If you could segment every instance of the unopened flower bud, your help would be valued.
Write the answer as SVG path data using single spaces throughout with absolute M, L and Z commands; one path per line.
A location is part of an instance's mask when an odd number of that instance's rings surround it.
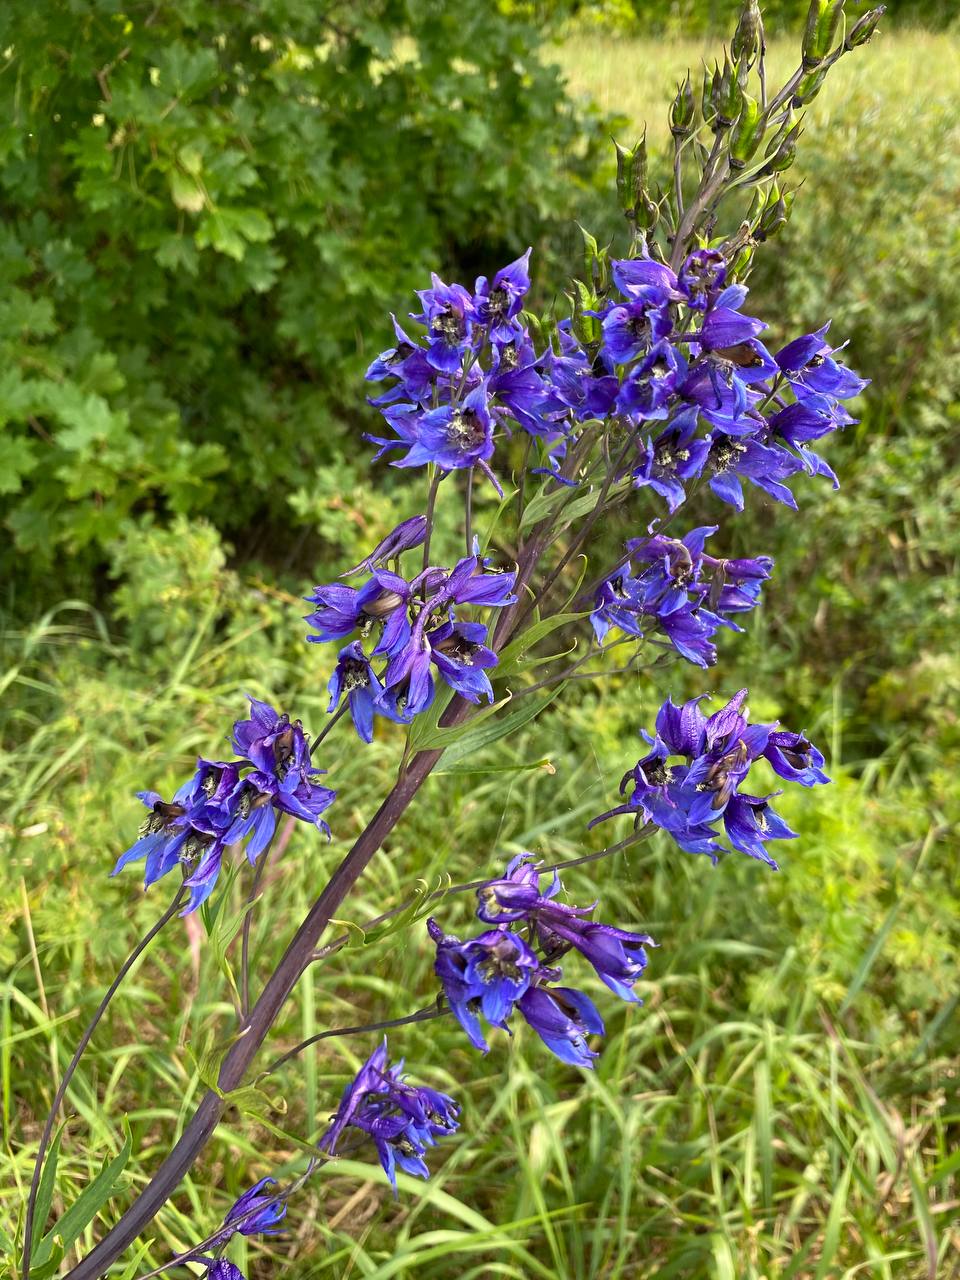
M 760 10 L 757 0 L 744 0 L 737 27 L 731 45 L 731 50 L 734 60 L 749 69 L 761 48 L 763 40 L 763 30 Z
M 616 187 L 621 208 L 625 213 L 631 210 L 634 202 L 631 173 L 633 157 L 633 150 L 622 147 L 618 141 L 614 139 L 617 163 Z
M 748 95 L 743 94 L 741 111 L 732 134 L 730 144 L 729 162 L 732 169 L 742 169 L 755 153 L 764 135 L 764 125 L 759 103 Z
M 696 107 L 690 76 L 688 72 L 685 82 L 678 86 L 678 91 L 671 107 L 670 120 L 671 131 L 674 137 L 681 138 L 688 136 L 692 131 Z
M 632 157 L 631 174 L 632 190 L 635 204 L 646 196 L 647 162 L 646 137 L 645 132 L 635 146 Z
M 734 257 L 728 268 L 728 274 L 731 279 L 741 279 L 744 273 L 751 263 L 754 251 L 751 246 L 745 245 Z
M 774 202 L 768 204 L 761 217 L 759 226 L 755 234 L 755 239 L 761 242 L 775 236 L 788 220 L 792 209 L 795 193 L 791 192 L 782 195 Z
M 867 12 L 860 17 L 849 32 L 844 43 L 845 50 L 849 51 L 866 43 L 870 40 L 874 33 L 880 20 L 886 11 L 886 5 L 881 5 L 876 8 Z
M 832 47 L 842 17 L 845 0 L 811 0 L 802 46 L 803 60 L 803 67 L 805 71 L 815 70 L 827 55 Z

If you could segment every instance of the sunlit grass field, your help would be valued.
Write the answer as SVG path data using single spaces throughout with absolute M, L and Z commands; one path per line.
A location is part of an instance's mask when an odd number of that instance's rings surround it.
M 608 1018 L 603 1053 L 593 1074 L 562 1065 L 529 1033 L 494 1037 L 482 1059 L 448 1018 L 391 1033 L 391 1045 L 417 1079 L 456 1094 L 465 1105 L 461 1133 L 433 1152 L 430 1182 L 401 1177 L 397 1202 L 376 1165 L 348 1159 L 325 1166 L 291 1208 L 288 1233 L 261 1244 L 234 1238 L 228 1254 L 250 1276 L 403 1278 L 830 1280 L 834 1277 L 931 1280 L 960 1272 L 960 1168 L 956 959 L 960 927 L 956 850 L 956 760 L 925 774 L 905 750 L 865 762 L 848 753 L 837 671 L 823 670 L 820 707 L 804 728 L 827 750 L 834 786 L 783 798 L 782 812 L 802 837 L 783 850 L 780 874 L 735 856 L 715 867 L 657 840 L 566 877 L 571 902 L 602 901 L 602 917 L 656 937 L 640 1009 L 622 1006 L 573 961 L 565 975 L 588 990 Z M 325 720 L 327 664 L 303 644 L 298 601 L 241 579 L 225 631 L 198 603 L 196 628 L 140 653 L 115 644 L 94 612 L 73 605 L 28 632 L 4 635 L 0 659 L 2 741 L 17 745 L 0 760 L 0 963 L 7 973 L 0 988 L 0 1249 L 12 1254 L 41 1120 L 84 1020 L 135 939 L 167 904 L 163 883 L 144 898 L 134 869 L 113 881 L 106 875 L 141 821 L 136 789 L 173 790 L 199 753 L 216 757 L 248 691 L 285 706 L 315 733 Z M 590 817 L 609 806 L 663 695 L 698 691 L 665 674 L 656 685 L 611 680 L 470 763 L 479 771 L 436 776 L 371 867 L 345 915 L 359 923 L 406 898 L 419 881 L 476 879 L 521 849 L 553 861 L 601 847 L 607 831 L 585 832 Z M 70 1248 L 67 1263 L 83 1253 L 149 1177 L 203 1091 L 197 1061 L 236 1026 L 224 979 L 197 917 L 174 923 L 128 981 L 71 1091 L 51 1214 L 62 1214 L 123 1144 L 128 1123 L 137 1153 L 96 1225 Z M 299 1171 L 304 1159 L 276 1131 L 315 1138 L 375 1035 L 329 1043 L 266 1083 L 271 1129 L 233 1112 L 122 1274 L 128 1280 L 206 1235 L 250 1181 Z M 387 726 L 363 753 L 343 723 L 319 759 L 339 793 L 330 846 L 299 831 L 267 877 L 254 929 L 255 973 L 261 977 L 378 802 L 399 758 L 400 740 Z M 277 1052 L 320 1029 L 400 1016 L 430 1003 L 436 991 L 423 923 L 367 948 L 358 943 L 313 968 L 275 1032 Z M 556 49 L 573 89 L 665 138 L 665 102 L 678 77 L 716 47 L 585 35 Z M 886 113 L 960 98 L 960 46 L 943 36 L 886 37 L 844 68 L 811 113 L 811 128 L 826 147 L 850 94 Z M 760 612 L 742 637 L 728 637 L 710 686 L 728 693 L 750 680 L 755 719 L 779 715 L 774 622 Z M 469 930 L 469 905 L 463 897 L 435 909 L 449 931 Z M 789 69 L 774 41 L 770 74 Z M 238 907 L 247 886 L 242 875 L 230 890 Z M 326 581 L 340 566 L 317 565 L 316 581 Z

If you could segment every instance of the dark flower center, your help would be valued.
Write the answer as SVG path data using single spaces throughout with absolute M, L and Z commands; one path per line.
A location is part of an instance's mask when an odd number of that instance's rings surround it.
M 440 337 L 447 345 L 454 346 L 458 345 L 465 336 L 466 328 L 464 318 L 453 310 L 448 308 L 433 319 L 431 326 L 432 331 Z
M 342 670 L 344 689 L 349 692 L 355 689 L 369 686 L 370 682 L 369 670 L 366 662 L 353 658 L 347 658 L 343 663 Z
M 508 309 L 510 300 L 507 292 L 502 286 L 493 290 L 489 295 L 487 305 L 488 312 L 492 320 L 498 320 L 502 318 Z
M 472 410 L 462 410 L 454 409 L 447 430 L 447 436 L 453 446 L 465 451 L 475 448 L 483 444 L 486 438 L 486 428 L 484 423 L 476 412 Z
M 746 452 L 746 445 L 738 441 L 730 440 L 725 440 L 714 445 L 711 449 L 709 457 L 710 462 L 716 472 L 721 472 L 725 470 L 737 459 L 738 455 Z

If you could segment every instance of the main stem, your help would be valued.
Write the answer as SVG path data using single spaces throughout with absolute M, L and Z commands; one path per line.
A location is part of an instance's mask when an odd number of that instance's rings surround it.
M 179 1139 L 147 1185 L 116 1225 L 68 1275 L 75 1280 L 97 1280 L 145 1229 L 172 1194 L 208 1142 L 229 1102 L 227 1095 L 239 1085 L 310 959 L 319 939 L 351 889 L 415 797 L 442 754 L 442 750 L 430 750 L 415 755 L 375 815 L 349 851 L 299 927 L 223 1061 L 218 1081 L 218 1092 L 207 1091 Z M 502 611 L 494 632 L 492 649 L 500 651 L 516 629 L 522 610 L 523 595 L 549 539 L 549 529 L 538 525 L 522 553 L 517 576 L 517 603 Z M 472 704 L 457 696 L 441 718 L 440 725 L 451 728 L 466 718 Z M 435 499 L 436 479 L 430 490 Z
M 166 911 L 137 944 L 121 967 L 86 1027 L 69 1064 L 61 1080 L 45 1122 L 38 1147 L 26 1209 L 21 1273 L 24 1278 L 29 1278 L 37 1197 L 44 1159 L 60 1107 L 83 1055 L 100 1021 L 117 991 L 132 967 L 177 911 L 186 895 L 186 889 L 181 885 Z

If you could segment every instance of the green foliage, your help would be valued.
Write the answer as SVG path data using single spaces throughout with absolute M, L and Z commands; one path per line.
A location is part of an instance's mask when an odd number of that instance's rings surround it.
M 356 466 L 345 460 L 344 434 L 359 435 L 364 366 L 389 335 L 386 319 L 434 269 L 485 270 L 535 240 L 548 260 L 551 234 L 574 215 L 594 170 L 595 118 L 571 113 L 557 75 L 537 59 L 538 31 L 477 0 L 383 0 L 334 16 L 303 0 L 122 6 L 118 0 L 90 0 L 39 9 L 27 0 L 12 0 L 4 9 L 0 78 L 0 284 L 0 516 L 20 557 L 20 588 L 48 601 L 80 588 L 133 518 L 204 515 L 246 555 L 284 564 L 305 542 L 321 505 L 346 504 L 316 532 L 335 547 L 364 519 Z M 54 593 L 47 590 L 54 561 L 63 566 Z
M 450 1018 L 403 1030 L 403 1052 L 421 1080 L 456 1093 L 466 1105 L 462 1135 L 433 1152 L 430 1183 L 402 1179 L 399 1208 L 366 1155 L 329 1165 L 296 1199 L 291 1238 L 230 1247 L 249 1277 L 343 1275 L 350 1258 L 365 1276 L 442 1279 L 451 1274 L 630 1278 L 724 1274 L 758 1280 L 862 1270 L 893 1280 L 921 1280 L 931 1229 L 945 1268 L 953 1258 L 948 1209 L 959 1193 L 950 1079 L 959 1043 L 954 969 L 960 926 L 950 830 L 960 818 L 960 792 L 945 768 L 928 776 L 890 754 L 861 779 L 833 756 L 834 786 L 781 801 L 800 838 L 784 851 L 780 875 L 735 854 L 716 867 L 659 839 L 565 876 L 571 902 L 601 898 L 606 914 L 657 937 L 640 1010 L 607 1001 L 583 965 L 567 969 L 602 1002 L 609 1030 L 596 1073 L 577 1072 L 556 1060 L 521 1026 L 479 1059 Z M 110 882 L 103 873 L 140 820 L 133 792 L 147 776 L 163 790 L 191 768 L 195 752 L 214 752 L 262 653 L 272 653 L 273 673 L 252 691 L 284 698 L 314 733 L 326 712 L 321 681 L 304 665 L 285 610 L 276 605 L 252 647 L 224 650 L 178 685 L 145 687 L 130 679 L 130 658 L 79 625 L 57 661 L 59 688 L 38 694 L 33 716 L 0 727 L 20 747 L 3 780 L 7 803 L 2 854 L 13 888 L 0 902 L 12 973 L 0 987 L 0 1099 L 13 1153 L 3 1155 L 0 1230 L 12 1238 L 36 1135 L 27 1118 L 43 1111 L 81 1023 L 133 939 L 167 904 L 164 884 L 143 896 L 132 873 Z M 624 832 L 585 833 L 587 818 L 608 803 L 660 696 L 645 680 L 616 679 L 474 755 L 476 773 L 436 776 L 350 900 L 350 919 L 359 924 L 409 898 L 416 885 L 464 881 L 511 852 L 528 848 L 552 860 L 578 855 Z M 118 1117 L 128 1114 L 135 1152 L 125 1170 L 138 1184 L 210 1075 L 208 1045 L 222 1050 L 237 1026 L 219 971 L 224 956 L 196 918 L 174 923 L 121 992 L 70 1092 L 70 1119 L 50 1184 L 48 1232 L 125 1146 Z M 238 1192 L 268 1171 L 288 1177 L 303 1167 L 293 1135 L 315 1136 L 345 1079 L 372 1046 L 374 1034 L 330 1042 L 277 1073 L 253 1102 L 244 1095 L 145 1243 L 141 1272 L 211 1231 Z M 354 947 L 325 961 L 298 988 L 270 1042 L 273 1055 L 322 1029 L 404 1014 L 430 1003 L 436 989 L 420 906 L 392 927 L 368 934 L 360 966 Z M 399 750 L 400 732 L 389 726 L 363 754 L 324 743 L 321 760 L 342 797 L 331 846 L 296 832 L 252 918 L 256 983 L 272 968 L 287 935 L 380 800 L 382 775 Z M 9 641 L 8 661 L 19 652 L 21 682 L 49 672 L 50 630 Z M 218 908 L 224 942 L 242 911 L 250 874 L 241 870 Z M 451 931 L 469 929 L 470 894 L 429 906 Z M 116 1189 L 80 1242 L 84 1252 L 122 1208 Z M 752 700 L 763 718 L 780 712 L 773 678 Z M 817 740 L 840 741 L 843 725 L 828 716 L 807 726 Z M 548 745 L 550 768 L 522 769 Z M 56 751 L 82 728 L 81 752 Z M 436 815 L 458 813 L 456 829 Z
M 521 1 L 510 6 L 521 12 L 531 10 L 554 17 L 563 16 L 577 29 L 616 28 L 646 37 L 656 34 L 730 36 L 734 31 L 744 0 L 532 0 L 528 5 Z M 936 29 L 946 27 L 956 20 L 956 7 L 950 0 L 886 0 L 887 16 L 885 21 L 918 24 Z M 761 6 L 767 35 L 780 36 L 802 29 L 810 7 L 810 0 L 764 0 Z M 876 6 L 866 0 L 853 0 L 848 6 L 848 25 L 852 25 L 861 14 Z

